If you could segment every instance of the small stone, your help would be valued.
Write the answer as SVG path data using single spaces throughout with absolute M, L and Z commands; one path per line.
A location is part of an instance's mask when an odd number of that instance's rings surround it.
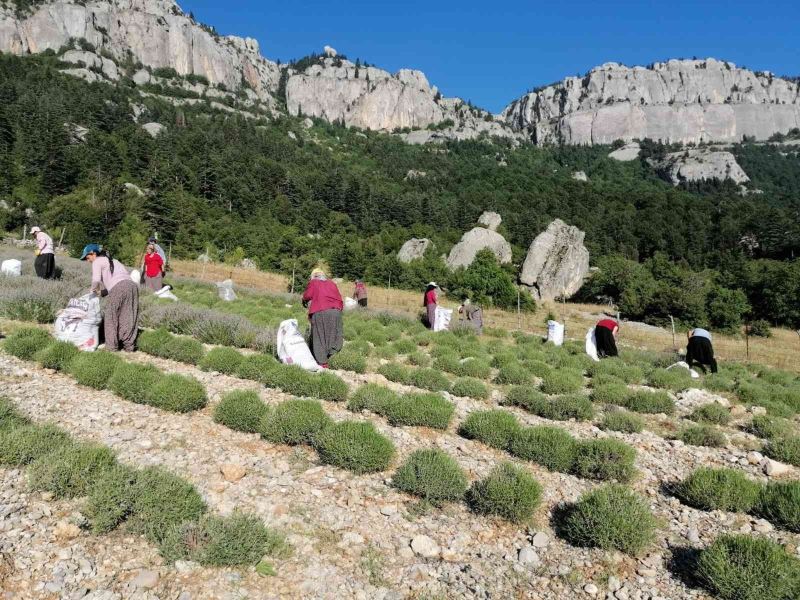
M 151 440 L 147 439 L 143 439 L 139 441 L 139 445 L 142 449 L 147 450 L 152 449 L 153 447 L 153 443 Z
M 770 532 L 774 530 L 774 526 L 770 523 L 763 519 L 759 519 L 755 524 L 753 528 L 756 532 L 762 533 L 766 533 Z
M 760 452 L 752 451 L 747 454 L 747 459 L 748 463 L 752 465 L 756 465 L 760 464 L 764 457 Z
M 175 563 L 175 569 L 180 573 L 189 573 L 195 571 L 199 567 L 198 563 L 191 561 L 177 560 Z
M 231 482 L 237 482 L 245 476 L 247 472 L 245 468 L 240 465 L 232 464 L 224 464 L 219 468 L 226 481 Z
M 64 540 L 71 540 L 77 538 L 80 534 L 80 528 L 73 524 L 65 521 L 59 521 L 54 528 L 54 534 L 57 539 Z
M 620 588 L 621 584 L 620 580 L 615 576 L 611 575 L 608 579 L 608 587 L 609 591 L 614 592 Z
M 693 528 L 688 531 L 687 538 L 690 543 L 695 544 L 699 544 L 701 540 L 700 541 L 700 536 L 698 530 Z
M 415 554 L 427 558 L 437 557 L 440 551 L 439 547 L 433 539 L 425 535 L 417 535 L 411 541 L 411 547 Z
M 599 591 L 598 587 L 594 584 L 592 583 L 588 583 L 590 584 L 585 585 L 583 589 L 587 594 L 591 596 L 595 596 L 597 595 Z
M 550 539 L 547 533 L 543 532 L 537 532 L 533 537 L 532 542 L 533 546 L 537 548 L 543 548 L 548 546 L 550 542 Z
M 749 410 L 753 415 L 766 415 L 767 411 L 765 407 L 757 406 L 753 406 L 749 408 Z
M 523 564 L 536 566 L 540 564 L 540 559 L 538 555 L 535 550 L 531 547 L 523 547 L 519 552 L 517 557 L 519 562 Z
M 396 505 L 385 505 L 380 508 L 380 513 L 385 516 L 392 516 L 397 514 L 398 510 Z
M 136 588 L 151 589 L 155 588 L 157 586 L 159 579 L 158 573 L 150 570 L 141 570 L 132 581 L 132 583 Z
M 345 546 L 362 545 L 364 542 L 364 538 L 360 534 L 353 532 L 348 532 L 343 535 L 342 540 L 339 545 L 341 546 Z
M 771 477 L 779 476 L 790 472 L 790 467 L 785 464 L 768 458 L 764 458 L 761 464 L 764 473 Z

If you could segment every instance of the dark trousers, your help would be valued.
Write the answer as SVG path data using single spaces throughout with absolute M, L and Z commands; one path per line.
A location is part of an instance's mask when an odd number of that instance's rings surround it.
M 598 355 L 600 358 L 609 357 L 614 357 L 618 356 L 618 352 L 613 334 L 611 330 L 605 327 L 597 326 L 595 329 L 595 336 Z
M 712 344 L 710 340 L 704 337 L 698 337 L 696 336 L 689 339 L 687 347 L 686 360 L 690 367 L 697 366 L 706 374 L 706 366 L 710 367 L 711 373 L 717 373 L 717 363 L 714 357 L 714 353 Z
M 55 265 L 54 254 L 49 253 L 47 254 L 41 254 L 35 258 L 34 264 L 34 268 L 37 276 L 44 279 L 53 279 L 55 275 Z
M 358 305 L 363 308 L 367 308 L 368 303 L 368 299 L 367 298 L 363 298 L 358 300 Z

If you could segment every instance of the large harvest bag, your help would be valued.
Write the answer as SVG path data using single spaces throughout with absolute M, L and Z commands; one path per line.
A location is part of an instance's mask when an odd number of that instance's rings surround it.
M 277 334 L 277 344 L 278 356 L 282 363 L 297 365 L 306 370 L 315 372 L 320 370 L 321 368 L 314 358 L 305 340 L 299 329 L 298 323 L 296 319 L 290 319 L 282 322 L 279 327 Z
M 99 344 L 99 326 L 102 319 L 99 297 L 93 293 L 78 298 L 74 298 L 69 301 L 68 306 L 57 314 L 54 328 L 56 338 L 62 341 L 70 342 L 83 351 L 95 351 Z

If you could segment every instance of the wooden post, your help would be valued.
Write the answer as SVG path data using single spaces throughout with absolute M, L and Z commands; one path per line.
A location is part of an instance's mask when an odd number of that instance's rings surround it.
M 296 261 L 297 260 L 293 261 L 292 275 L 291 282 L 291 289 L 290 293 L 294 295 L 295 279 L 295 275 Z
M 61 249 L 63 244 L 63 240 L 65 232 L 66 226 L 62 227 L 62 230 L 57 248 L 60 249 Z
M 676 341 L 676 336 L 674 319 L 672 315 L 668 315 L 671 321 L 672 337 L 673 349 L 676 353 L 677 352 Z
M 750 357 L 749 341 L 750 327 L 749 323 L 745 325 L 745 329 L 746 351 L 746 359 L 749 363 Z
M 521 296 L 519 287 L 517 287 L 517 312 L 518 330 L 522 330 L 521 317 Z
M 201 280 L 205 280 L 205 275 L 206 267 L 208 263 L 210 260 L 209 252 L 209 248 L 207 245 L 205 255 L 206 259 L 207 260 L 203 261 L 203 265 L 201 275 Z

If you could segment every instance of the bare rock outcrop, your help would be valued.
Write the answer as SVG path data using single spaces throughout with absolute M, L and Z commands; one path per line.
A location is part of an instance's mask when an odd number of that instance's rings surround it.
M 785 133 L 800 125 L 800 82 L 784 79 L 767 72 L 753 72 L 730 63 L 709 58 L 705 60 L 671 60 L 646 67 L 629 67 L 615 63 L 607 63 L 593 69 L 583 77 L 569 77 L 558 83 L 537 89 L 512 102 L 501 115 L 515 129 L 527 132 L 536 143 L 609 144 L 618 139 L 627 141 L 648 138 L 670 143 L 739 142 L 746 136 L 764 141 L 776 133 Z
M 722 180 L 729 179 L 736 183 L 741 184 L 751 180 L 738 163 L 732 153 L 727 151 L 706 149 L 690 149 L 684 151 L 667 154 L 662 161 L 652 161 L 653 166 L 666 176 L 673 185 L 678 185 L 684 182 L 692 182 L 717 179 Z
M 608 157 L 618 161 L 625 162 L 636 160 L 639 156 L 641 149 L 638 143 L 632 142 L 634 143 L 629 143 L 609 153 Z
M 587 174 L 583 171 L 576 171 L 572 173 L 572 179 L 577 181 L 584 182 L 588 182 L 588 178 Z
M 423 258 L 425 253 L 431 244 L 431 240 L 424 238 L 412 238 L 404 243 L 397 255 L 397 260 L 403 263 L 408 263 L 414 260 Z
M 482 227 L 477 227 L 463 234 L 461 239 L 451 250 L 446 262 L 449 269 L 456 269 L 462 267 L 468 267 L 473 261 L 478 252 L 483 249 L 488 249 L 492 251 L 500 263 L 510 263 L 512 259 L 512 250 L 510 245 L 503 236 L 496 232 Z
M 529 287 L 534 297 L 540 300 L 551 300 L 562 296 L 571 297 L 580 289 L 589 270 L 589 252 L 583 244 L 585 233 L 576 227 L 568 225 L 560 219 L 555 219 L 546 230 L 537 236 L 530 246 L 520 274 L 520 282 Z
M 498 213 L 491 211 L 486 211 L 482 213 L 478 220 L 478 224 L 482 225 L 492 231 L 496 231 L 502 222 L 502 217 Z

